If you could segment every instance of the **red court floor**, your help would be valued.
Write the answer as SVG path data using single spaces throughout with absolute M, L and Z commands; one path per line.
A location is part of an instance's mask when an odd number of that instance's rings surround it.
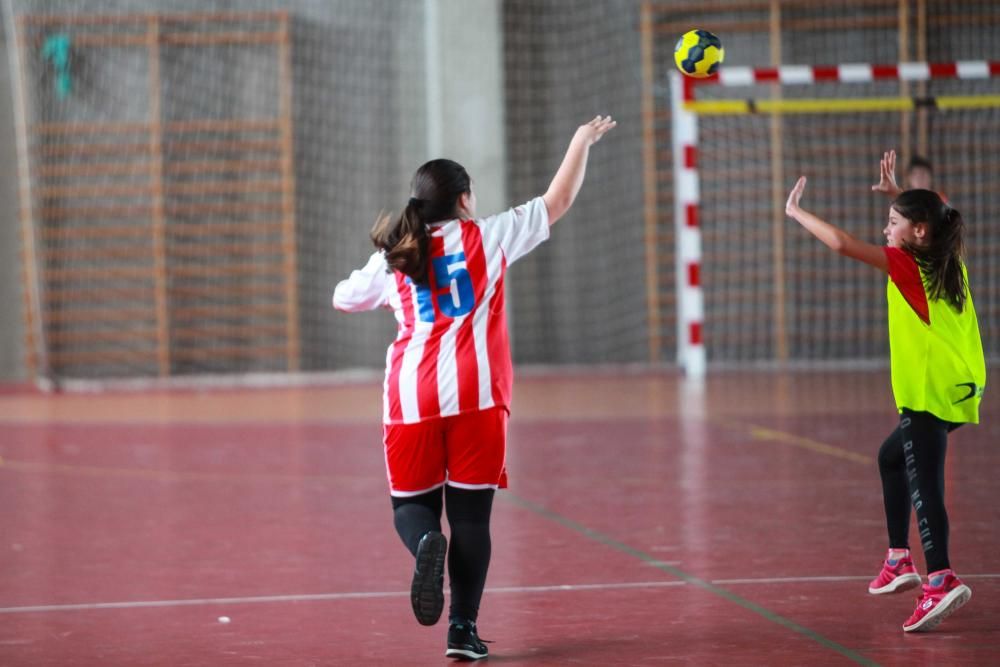
M 700 386 L 668 373 L 519 376 L 508 448 L 511 489 L 497 494 L 493 559 L 479 623 L 481 634 L 492 641 L 490 662 L 505 665 L 983 665 L 1000 664 L 1000 449 L 1000 408 L 989 392 L 981 426 L 962 428 L 951 437 L 947 474 L 953 565 L 974 591 L 970 603 L 931 633 L 905 637 L 900 627 L 915 603 L 915 592 L 874 598 L 865 591 L 884 553 L 885 537 L 875 452 L 896 421 L 885 370 L 858 372 L 732 372 L 713 374 Z M 44 396 L 30 391 L 0 393 L 0 665 L 442 665 L 446 624 L 425 629 L 413 620 L 407 599 L 411 560 L 393 531 L 381 456 L 379 382 L 283 389 L 133 392 Z

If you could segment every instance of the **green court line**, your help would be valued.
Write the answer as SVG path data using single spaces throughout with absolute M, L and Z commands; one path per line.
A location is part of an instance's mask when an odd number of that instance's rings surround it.
M 508 499 L 517 505 L 601 544 L 640 560 L 675 577 L 755 613 L 770 621 L 802 635 L 832 650 L 857 664 L 869 667 L 880 667 L 877 663 L 856 652 L 825 637 L 816 632 L 729 591 L 665 563 L 644 552 L 510 492 L 506 490 L 499 496 Z

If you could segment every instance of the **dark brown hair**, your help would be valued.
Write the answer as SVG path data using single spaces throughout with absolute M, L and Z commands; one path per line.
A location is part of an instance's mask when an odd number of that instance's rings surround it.
M 399 217 L 393 221 L 390 215 L 380 216 L 371 232 L 371 239 L 376 247 L 383 250 L 389 267 L 406 275 L 419 285 L 427 281 L 427 262 L 430 238 L 427 224 L 458 217 L 458 200 L 461 195 L 471 193 L 471 179 L 463 166 L 449 159 L 437 159 L 425 163 L 416 171 L 411 184 L 412 196 Z
M 928 159 L 918 155 L 914 155 L 909 162 L 907 168 L 907 173 L 911 172 L 915 169 L 920 168 L 924 169 L 931 173 L 933 173 L 932 163 Z
M 897 212 L 913 224 L 926 223 L 929 228 L 929 243 L 924 246 L 906 245 L 907 249 L 913 254 L 922 271 L 929 297 L 933 299 L 944 298 L 961 313 L 967 296 L 967 286 L 962 267 L 964 222 L 960 213 L 942 200 L 937 193 L 924 189 L 904 190 L 891 205 Z

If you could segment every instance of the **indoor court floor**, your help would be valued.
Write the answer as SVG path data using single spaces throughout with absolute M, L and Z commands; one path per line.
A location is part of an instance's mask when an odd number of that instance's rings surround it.
M 670 372 L 521 373 L 516 380 L 508 453 L 509 489 L 498 494 L 493 516 L 493 558 L 479 622 L 480 635 L 490 640 L 490 665 L 996 665 L 1000 659 L 1000 404 L 988 388 L 980 426 L 965 426 L 951 436 L 946 476 L 953 567 L 974 591 L 970 603 L 931 633 L 905 636 L 900 627 L 915 605 L 916 592 L 876 597 L 865 590 L 883 558 L 886 541 L 875 453 L 896 422 L 887 369 L 863 371 L 717 372 L 698 384 Z M 445 623 L 425 628 L 413 620 L 408 598 L 411 559 L 393 531 L 381 447 L 380 379 L 295 388 L 131 391 L 47 394 L 11 387 L 0 395 L 0 665 L 443 665 L 444 655 Z

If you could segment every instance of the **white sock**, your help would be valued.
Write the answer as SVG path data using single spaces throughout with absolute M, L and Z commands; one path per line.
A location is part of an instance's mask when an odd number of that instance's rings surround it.
M 949 569 L 944 569 L 928 574 L 928 583 L 934 586 L 940 586 L 942 582 L 945 575 L 949 574 L 953 574 L 953 570 Z
M 894 549 L 890 548 L 887 560 L 897 561 L 903 558 L 909 557 L 910 553 L 909 549 Z

